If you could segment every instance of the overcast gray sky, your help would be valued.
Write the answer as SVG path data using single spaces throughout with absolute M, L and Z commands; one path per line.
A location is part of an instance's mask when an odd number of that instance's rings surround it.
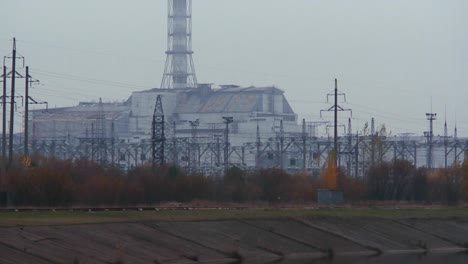
M 460 135 L 468 136 L 468 0 L 390 0 L 386 1 L 362 0 L 193 0 L 193 43 L 195 65 L 199 82 L 261 86 L 274 85 L 284 90 L 293 108 L 300 117 L 309 120 L 320 119 L 320 109 L 327 108 L 326 94 L 332 91 L 335 77 L 339 79 L 339 89 L 347 94 L 348 103 L 342 105 L 353 110 L 353 130 L 360 129 L 374 115 L 377 124 L 384 123 L 393 134 L 408 132 L 420 134 L 429 128 L 424 114 L 430 111 L 431 96 L 433 103 L 433 111 L 438 113 L 434 134 L 442 134 L 445 106 L 451 135 L 456 114 Z M 159 86 L 164 68 L 166 43 L 167 0 L 161 0 L 67 0 L 0 0 L 0 55 L 9 55 L 13 36 L 17 38 L 18 52 L 25 56 L 33 76 L 41 81 L 42 85 L 36 86 L 32 94 L 36 99 L 48 101 L 52 107 L 74 105 L 80 101 L 91 100 L 121 101 L 128 98 L 131 92 Z

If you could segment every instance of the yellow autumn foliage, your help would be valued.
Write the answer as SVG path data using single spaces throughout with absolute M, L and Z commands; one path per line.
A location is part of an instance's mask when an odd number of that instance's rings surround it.
M 321 174 L 321 181 L 320 179 L 322 189 L 328 189 L 335 190 L 337 187 L 337 169 L 335 164 L 336 154 L 335 156 L 335 151 L 330 151 L 327 162 L 325 164 Z

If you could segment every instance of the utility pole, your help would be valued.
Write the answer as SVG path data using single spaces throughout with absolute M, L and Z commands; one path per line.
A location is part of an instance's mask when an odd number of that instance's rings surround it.
M 9 153 L 8 166 L 11 166 L 13 159 L 13 147 L 14 125 L 14 121 L 15 99 L 15 90 L 16 68 L 16 61 L 17 57 L 16 52 L 16 40 L 17 39 L 13 38 L 13 43 L 12 58 L 11 56 L 12 61 L 11 82 L 10 103 L 10 118 L 9 139 Z
M 279 161 L 280 169 L 283 170 L 284 168 L 284 133 L 283 120 L 280 120 L 280 134 L 279 139 L 280 143 L 279 150 Z
M 48 107 L 48 103 L 34 100 L 29 94 L 29 90 L 31 87 L 32 83 L 36 83 L 40 82 L 37 80 L 33 80 L 29 74 L 29 68 L 30 67 L 26 66 L 25 79 L 25 105 L 24 126 L 24 154 L 26 157 L 29 153 L 29 105 L 32 104 L 46 104 L 46 110 Z
M 454 151 L 455 155 L 454 159 L 454 163 L 457 163 L 458 161 L 457 149 L 458 145 L 457 127 L 457 123 L 455 119 L 454 135 L 455 144 L 454 145 Z
M 359 175 L 359 139 L 359 131 L 356 131 L 356 141 L 354 153 L 355 155 L 355 177 L 356 179 Z
M 433 121 L 436 120 L 437 113 L 426 113 L 427 120 L 428 120 L 430 124 L 430 128 L 429 133 L 428 131 L 426 135 L 427 137 L 428 146 L 427 161 L 427 166 L 429 170 L 432 170 L 433 164 Z
M 241 149 L 241 158 L 242 166 L 243 166 L 247 165 L 245 163 L 245 146 L 242 146 Z
M 85 144 L 85 150 L 84 148 L 85 154 L 87 159 L 89 159 L 89 148 L 88 144 Z M 89 139 L 89 130 L 88 125 L 90 124 L 86 125 L 85 132 L 85 137 L 88 141 Z
M 13 146 L 14 124 L 14 117 L 15 89 L 16 59 L 16 40 L 14 37 L 13 41 L 12 62 L 11 80 L 10 105 L 10 119 L 9 140 L 9 156 L 8 165 L 11 166 L 13 159 Z
M 7 205 L 8 201 L 7 200 L 6 174 L 6 98 L 7 82 L 6 84 L 7 78 L 7 69 L 5 65 L 3 67 L 2 81 L 3 83 L 3 91 L 2 104 L 3 111 L 2 113 L 3 117 L 3 121 L 2 126 L 3 124 L 2 137 L 2 157 L 1 161 L 0 182 L 0 206 Z
M 96 153 L 96 160 L 100 165 L 104 165 L 108 163 L 107 154 L 109 145 L 108 144 L 105 113 L 103 103 L 101 97 L 99 100 L 98 107 L 96 123 L 95 131 L 97 144 Z
M 16 71 L 16 59 L 22 59 L 24 64 L 24 57 L 17 55 L 16 43 L 16 39 L 13 37 L 13 42 L 12 55 L 4 57 L 4 67 L 5 65 L 5 59 L 12 59 L 12 68 L 9 74 L 5 72 L 6 74 L 4 78 L 9 75 L 11 79 L 10 103 L 10 113 L 9 136 L 9 149 L 8 154 L 9 154 L 7 167 L 11 166 L 13 159 L 13 150 L 14 128 L 14 123 L 15 101 L 15 97 L 16 99 L 15 92 L 16 78 L 23 78 L 23 76 Z M 4 123 L 6 123 L 6 98 L 9 96 L 6 96 L 6 87 L 4 87 L 4 94 L 3 107 L 4 111 L 3 115 L 5 120 Z
M 448 167 L 448 133 L 446 117 L 446 113 L 445 113 L 444 130 L 444 164 L 446 170 Z
M 261 155 L 260 151 L 261 153 L 260 147 L 261 149 L 261 143 L 260 130 L 258 121 L 257 119 L 256 136 L 256 167 L 258 168 L 260 167 L 261 159 L 260 161 Z
M 7 100 L 6 102 L 7 94 L 7 67 L 3 66 L 3 87 L 2 108 L 2 157 L 2 171 L 4 172 L 6 169 L 6 147 L 7 143 L 6 136 L 6 122 L 7 124 L 6 117 L 6 106 Z
M 303 168 L 302 168 L 304 173 L 306 173 L 307 169 L 307 162 L 306 157 L 307 153 L 306 144 L 307 137 L 306 130 L 306 121 L 304 118 L 302 121 L 302 150 L 303 158 L 302 156 L 303 162 Z
M 174 166 L 176 166 L 178 163 L 178 155 L 177 146 L 176 129 L 176 123 L 177 122 L 173 121 L 172 126 L 172 138 L 173 158 L 172 156 L 173 161 L 172 161 Z
M 26 66 L 25 79 L 25 107 L 24 126 L 24 155 L 25 157 L 28 156 L 28 133 L 29 105 L 29 99 L 28 101 L 29 93 L 29 68 L 30 67 Z
M 189 121 L 189 122 L 191 129 L 191 145 L 190 150 L 191 148 L 191 155 L 189 155 L 189 160 L 191 165 L 189 169 L 194 172 L 198 171 L 197 170 L 198 164 L 198 157 L 199 155 L 197 149 L 197 129 L 199 125 L 199 119 L 197 119 L 193 121 Z
M 115 126 L 114 121 L 112 121 L 111 126 L 111 163 L 114 168 L 115 165 Z
M 338 98 L 339 96 L 343 96 L 345 103 L 346 101 L 346 95 L 343 93 L 339 93 L 338 90 L 338 83 L 336 77 L 335 79 L 335 88 L 333 93 L 331 93 L 327 94 L 327 103 L 328 101 L 330 96 L 334 96 L 334 105 L 329 108 L 325 110 L 320 110 L 320 114 L 322 118 L 322 112 L 329 112 L 333 111 L 334 113 L 334 146 L 335 158 L 334 160 L 336 168 L 338 168 L 338 159 L 339 155 L 338 144 L 338 112 L 341 111 L 349 111 L 352 117 L 352 110 L 350 109 L 346 109 L 338 105 Z
M 94 161 L 95 161 L 94 156 L 95 158 L 95 137 L 94 122 L 91 125 L 91 160 Z
M 223 117 L 226 126 L 225 131 L 225 138 L 224 157 L 224 165 L 226 172 L 229 167 L 229 145 L 230 147 L 229 138 L 229 124 L 234 122 L 233 117 Z
M 338 160 L 338 136 L 338 92 L 338 87 L 337 80 L 335 77 L 335 84 L 334 103 L 334 141 L 335 159 L 335 168 L 338 168 L 337 160 Z
M 353 156 L 352 139 L 352 123 L 351 118 L 348 118 L 348 147 L 347 154 L 348 158 L 347 163 L 347 170 L 349 177 L 351 174 L 351 165 Z
M 223 135 L 214 135 L 214 136 L 216 139 L 216 165 L 217 167 L 221 166 L 220 159 L 221 154 L 221 150 L 220 137 Z
M 373 167 L 375 162 L 375 145 L 376 141 L 375 126 L 375 121 L 373 117 L 372 116 L 371 123 L 371 167 Z

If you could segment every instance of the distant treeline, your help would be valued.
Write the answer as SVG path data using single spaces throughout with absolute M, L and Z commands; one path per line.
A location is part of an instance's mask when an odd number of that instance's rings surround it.
M 62 160 L 37 156 L 25 166 L 21 161 L 9 169 L 5 177 L 11 203 L 16 206 L 25 206 L 120 205 L 147 205 L 170 201 L 185 202 L 200 200 L 243 203 L 256 201 L 302 203 L 316 201 L 316 191 L 325 185 L 320 177 L 313 177 L 303 173 L 291 174 L 275 168 L 246 171 L 236 167 L 230 168 L 224 175 L 208 177 L 200 174 L 189 174 L 177 167 L 168 165 L 154 169 L 150 166 L 142 166 L 126 172 L 113 167 L 99 165 L 89 160 Z M 408 161 L 399 160 L 391 162 L 381 162 L 370 168 L 365 177 L 359 178 L 350 177 L 338 169 L 337 183 L 338 189 L 342 190 L 346 201 L 406 201 L 455 204 L 468 198 L 468 162 L 453 165 L 446 169 L 436 169 L 430 172 L 425 168 L 416 168 Z

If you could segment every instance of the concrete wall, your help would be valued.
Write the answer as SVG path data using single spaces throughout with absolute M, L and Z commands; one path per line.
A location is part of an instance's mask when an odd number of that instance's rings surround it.
M 29 134 L 31 139 L 43 140 L 44 139 L 63 139 L 68 137 L 73 138 L 82 138 L 87 136 L 92 137 L 92 125 L 96 123 L 98 108 L 95 104 L 86 104 L 75 107 L 71 107 L 56 109 L 51 109 L 48 111 L 37 110 L 31 112 L 31 117 L 29 121 Z M 114 105 L 106 104 L 103 106 L 105 121 L 105 128 L 107 136 L 111 136 L 111 131 L 112 123 L 114 123 L 115 134 L 121 136 L 129 136 L 129 129 L 128 131 L 129 114 L 128 107 L 124 105 Z

